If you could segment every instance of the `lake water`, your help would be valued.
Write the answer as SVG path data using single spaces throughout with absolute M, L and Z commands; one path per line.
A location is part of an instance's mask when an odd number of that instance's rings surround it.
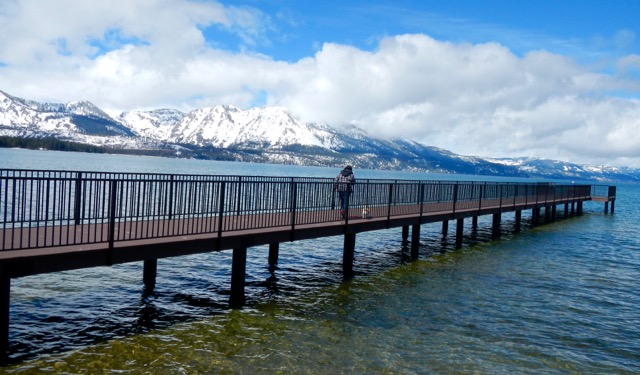
M 529 211 L 523 213 L 523 232 L 514 235 L 512 215 L 503 215 L 503 237 L 491 242 L 490 219 L 481 218 L 477 232 L 465 229 L 464 248 L 455 250 L 454 224 L 448 237 L 442 237 L 440 224 L 422 226 L 420 259 L 411 263 L 399 229 L 365 233 L 357 236 L 353 280 L 342 280 L 342 237 L 281 244 L 278 270 L 269 272 L 267 246 L 248 249 L 246 305 L 243 309 L 228 309 L 231 263 L 231 251 L 158 260 L 156 295 L 143 297 L 142 263 L 33 276 L 12 280 L 10 341 L 12 363 L 0 369 L 0 373 L 15 374 L 45 373 L 54 374 L 268 374 L 278 373 L 309 374 L 640 374 L 640 293 L 637 286 L 640 279 L 640 187 L 619 184 L 615 215 L 604 214 L 603 203 L 587 202 L 584 215 L 535 227 L 528 226 Z M 0 149 L 0 168 L 15 168 L 174 173 L 334 177 L 340 168 L 319 168 L 107 155 Z M 479 177 L 371 171 L 355 171 L 357 178 L 475 179 Z

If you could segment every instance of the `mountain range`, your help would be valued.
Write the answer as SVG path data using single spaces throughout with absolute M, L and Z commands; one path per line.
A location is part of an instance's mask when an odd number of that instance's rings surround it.
M 338 130 L 326 124 L 304 123 L 296 120 L 282 107 L 266 107 L 244 110 L 228 105 L 197 109 L 186 113 L 173 109 L 159 109 L 148 111 L 128 111 L 112 117 L 89 101 L 78 101 L 66 103 L 42 103 L 17 97 L 0 90 L 0 136 L 23 138 L 54 138 L 58 140 L 109 148 L 115 152 L 126 150 L 164 151 L 164 155 L 196 158 L 335 167 L 350 164 L 359 169 L 382 169 L 513 177 L 601 181 L 640 181 L 640 171 L 636 169 L 581 165 L 553 160 L 530 158 L 485 158 L 458 155 L 446 150 L 402 138 L 380 139 L 368 135 L 364 130 L 354 127 Z

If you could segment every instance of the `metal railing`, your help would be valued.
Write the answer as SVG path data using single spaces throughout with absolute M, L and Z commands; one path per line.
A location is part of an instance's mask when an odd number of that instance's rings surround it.
M 117 241 L 136 240 L 210 233 L 221 235 L 225 232 L 316 224 L 341 220 L 338 198 L 331 178 L 145 174 L 63 171 L 0 170 L 0 250 L 11 250 L 97 243 L 113 243 Z M 357 216 L 365 209 L 367 218 L 390 218 L 395 216 L 476 210 L 488 207 L 505 207 L 580 199 L 585 200 L 602 189 L 615 196 L 615 186 L 563 185 L 548 183 L 508 183 L 365 179 L 357 182 L 349 199 L 349 211 Z

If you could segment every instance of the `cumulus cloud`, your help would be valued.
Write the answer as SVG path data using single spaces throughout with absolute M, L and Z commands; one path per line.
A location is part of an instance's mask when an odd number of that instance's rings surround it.
M 259 99 L 269 105 L 284 106 L 303 121 L 328 123 L 337 126 L 356 124 L 378 137 L 402 137 L 467 155 L 545 157 L 570 161 L 640 167 L 640 102 L 637 98 L 640 62 L 637 54 L 620 58 L 615 74 L 598 72 L 567 57 L 543 51 L 517 55 L 499 43 L 474 44 L 445 42 L 420 33 L 382 38 L 375 49 L 368 51 L 344 44 L 324 43 L 314 55 L 295 62 L 284 62 L 253 52 L 252 45 L 268 43 L 268 34 L 273 28 L 270 17 L 253 8 L 229 7 L 213 2 L 155 0 L 133 1 L 125 0 L 97 3 L 68 0 L 6 0 L 0 6 L 0 89 L 29 99 L 64 101 L 86 99 L 111 112 L 168 107 L 186 110 L 226 103 L 248 109 Z M 232 36 L 241 42 L 235 50 L 225 47 L 225 38 Z M 620 33 L 621 43 L 634 36 L 628 33 Z

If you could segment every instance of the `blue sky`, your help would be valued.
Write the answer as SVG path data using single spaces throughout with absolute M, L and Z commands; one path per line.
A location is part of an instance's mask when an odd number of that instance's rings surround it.
M 263 1 L 229 2 L 229 5 L 254 7 L 264 13 L 270 25 L 265 29 L 269 43 L 255 45 L 255 50 L 277 59 L 292 62 L 314 54 L 319 46 L 325 42 L 352 45 L 365 50 L 374 50 L 377 46 L 377 40 L 384 36 L 412 33 L 425 33 L 441 41 L 478 43 L 497 42 L 509 47 L 513 52 L 521 55 L 532 50 L 541 49 L 570 56 L 583 63 L 597 63 L 600 59 L 611 58 L 639 51 L 640 45 L 636 33 L 640 8 L 640 1 L 624 0 L 610 2 L 589 0 L 579 1 L 560 0 L 514 1 L 503 0 L 467 1 L 317 1 Z M 224 48 L 237 51 L 243 43 L 238 36 L 215 26 L 212 31 L 205 34 Z
M 87 99 L 115 116 L 123 111 L 173 108 L 185 111 L 225 104 L 247 109 L 253 106 L 283 106 L 299 121 L 327 123 L 335 127 L 356 125 L 378 138 L 402 137 L 462 154 L 490 157 L 542 157 L 582 163 L 640 167 L 640 51 L 639 30 L 640 0 L 441 1 L 377 0 L 371 1 L 258 1 L 166 0 L 87 2 L 80 0 L 4 0 L 0 7 L 0 90 L 32 100 L 64 102 Z

